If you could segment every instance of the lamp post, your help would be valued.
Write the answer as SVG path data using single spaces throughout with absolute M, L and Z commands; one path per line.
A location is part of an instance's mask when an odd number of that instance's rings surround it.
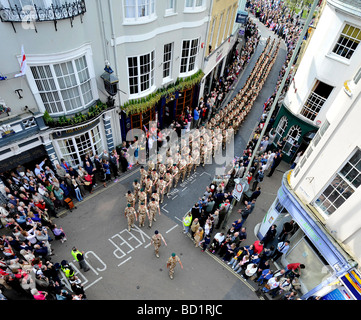
M 114 72 L 111 68 L 109 63 L 107 61 L 104 70 L 105 72 L 100 76 L 103 80 L 105 89 L 108 94 L 109 94 L 107 104 L 110 107 L 114 106 L 114 99 L 113 97 L 117 94 L 118 90 L 118 87 L 119 79 L 113 74 Z

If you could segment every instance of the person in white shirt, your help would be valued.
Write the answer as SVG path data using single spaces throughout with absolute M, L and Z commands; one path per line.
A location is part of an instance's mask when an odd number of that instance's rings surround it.
M 42 167 L 44 166 L 45 162 L 47 159 L 46 157 L 40 164 L 36 164 L 36 166 L 34 170 L 35 177 L 36 176 L 38 176 L 41 172 L 43 169 Z

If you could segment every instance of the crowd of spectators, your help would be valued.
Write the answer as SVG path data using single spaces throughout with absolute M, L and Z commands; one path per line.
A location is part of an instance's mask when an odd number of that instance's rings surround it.
M 55 222 L 61 210 L 72 210 L 77 208 L 75 203 L 83 201 L 85 196 L 92 194 L 97 183 L 102 183 L 105 188 L 112 178 L 115 182 L 123 165 L 120 158 L 126 157 L 127 148 L 122 148 L 120 157 L 114 149 L 109 156 L 106 150 L 101 157 L 95 155 L 93 161 L 88 154 L 84 157 L 82 165 L 72 166 L 62 158 L 54 171 L 47 158 L 35 165 L 33 170 L 20 165 L 15 169 L 1 174 L 1 179 L 5 186 L 6 201 L 0 207 L 0 226 L 3 234 L 0 239 L 1 258 L 0 269 L 1 276 L 0 283 L 2 291 L 17 293 L 6 297 L 2 292 L 2 298 L 17 299 L 27 298 L 39 300 L 60 299 L 77 300 L 86 298 L 79 279 L 74 276 L 68 280 L 73 292 L 67 291 L 59 275 L 60 270 L 60 264 L 51 262 L 54 251 L 52 247 L 52 241 L 58 241 L 62 243 L 67 240 L 64 230 Z M 128 163 L 126 160 L 125 165 L 127 170 Z

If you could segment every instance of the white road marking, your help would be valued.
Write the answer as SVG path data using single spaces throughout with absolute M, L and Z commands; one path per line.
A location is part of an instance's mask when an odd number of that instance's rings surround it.
M 119 266 L 123 264 L 132 258 L 133 257 L 130 257 L 128 258 L 119 264 L 117 265 Z
M 167 231 L 165 232 L 168 233 L 170 232 L 177 227 L 179 226 L 177 225 L 176 225 Z

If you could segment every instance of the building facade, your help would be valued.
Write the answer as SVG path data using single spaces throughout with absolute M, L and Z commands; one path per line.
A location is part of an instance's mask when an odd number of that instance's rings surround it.
M 280 140 L 285 139 L 283 150 L 285 160 L 291 162 L 299 151 L 304 151 L 318 130 L 325 122 L 327 112 L 334 99 L 343 88 L 343 79 L 350 79 L 361 61 L 360 49 L 358 44 L 361 40 L 361 35 L 360 31 L 361 23 L 358 9 L 352 10 L 352 6 L 357 6 L 357 1 L 325 1 L 319 11 L 320 16 L 316 17 L 314 25 L 309 31 L 311 35 L 302 45 L 307 48 L 297 64 L 297 69 L 274 123 L 276 134 L 274 145 Z M 332 26 L 328 22 L 333 21 Z
M 244 10 L 245 3 L 237 0 L 219 1 L 221 0 L 213 0 L 212 3 L 208 27 L 206 40 L 203 44 L 205 48 L 204 53 L 203 69 L 204 75 L 201 86 L 200 91 L 201 96 L 206 93 L 209 94 L 214 80 L 219 79 L 223 74 L 225 66 L 231 61 L 235 47 L 239 42 L 238 32 L 240 24 L 236 22 L 237 13 L 239 10 L 241 4 Z
M 0 72 L 0 124 L 3 134 L 0 140 L 0 159 L 3 171 L 31 161 L 36 163 L 46 156 L 54 165 L 63 158 L 72 165 L 80 165 L 85 155 L 101 155 L 104 150 L 110 151 L 120 145 L 131 128 L 143 129 L 151 120 L 157 120 L 161 127 L 169 123 L 183 112 L 187 106 L 192 107 L 198 100 L 200 79 L 204 76 L 201 69 L 203 53 L 201 44 L 205 39 L 211 0 L 149 0 L 145 1 L 135 0 L 84 0 L 74 1 L 56 0 L 0 0 L 0 31 L 7 44 L 0 53 L 2 64 Z M 112 75 L 118 79 L 115 91 L 111 96 L 102 78 L 105 69 L 113 71 Z M 26 57 L 26 74 L 15 78 L 19 72 L 22 61 L 22 46 Z
M 279 263 L 282 266 L 296 262 L 305 264 L 306 268 L 303 272 L 301 278 L 303 298 L 307 298 L 312 295 L 328 299 L 361 300 L 360 266 L 361 254 L 359 243 L 361 235 L 360 214 L 360 202 L 361 196 L 359 187 L 361 183 L 361 146 L 359 120 L 359 109 L 361 101 L 361 60 L 356 67 L 352 61 L 354 55 L 342 57 L 353 64 L 353 73 L 339 74 L 338 79 L 342 84 L 334 97 L 328 101 L 328 109 L 323 118 L 323 123 L 298 163 L 295 169 L 285 173 L 276 199 L 258 228 L 258 237 L 262 238 L 272 224 L 277 224 L 277 230 L 281 230 L 284 223 L 293 220 L 297 226 L 289 240 L 291 248 L 281 259 Z M 339 43 L 346 26 L 351 22 L 355 27 L 356 21 L 349 17 L 337 33 L 333 33 L 335 43 Z M 327 1 L 331 9 L 346 10 L 347 6 L 356 2 Z M 359 5 L 358 10 L 354 9 L 352 14 L 357 15 L 361 13 Z M 360 49 L 358 45 L 353 47 L 356 56 Z M 333 57 L 344 62 L 340 57 Z

